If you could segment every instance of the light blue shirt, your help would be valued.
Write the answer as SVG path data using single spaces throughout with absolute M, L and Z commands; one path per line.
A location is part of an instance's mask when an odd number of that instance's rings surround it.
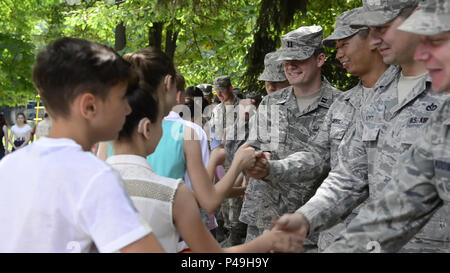
M 175 179 L 184 179 L 186 168 L 186 161 L 184 155 L 184 123 L 164 119 L 162 123 L 163 133 L 159 143 L 153 154 L 147 157 L 147 160 L 153 169 L 158 175 Z

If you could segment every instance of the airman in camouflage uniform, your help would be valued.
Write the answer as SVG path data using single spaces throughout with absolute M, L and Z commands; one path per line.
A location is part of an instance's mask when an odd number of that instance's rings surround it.
M 331 86 L 325 78 L 321 77 L 320 66 L 316 66 L 317 72 L 313 69 L 309 71 L 303 70 L 303 74 L 311 73 L 317 81 L 319 88 L 313 91 L 318 98 L 304 110 L 300 111 L 297 100 L 297 84 L 268 95 L 263 99 L 254 118 L 250 122 L 250 133 L 248 143 L 260 150 L 270 152 L 272 159 L 283 159 L 297 151 L 306 149 L 312 139 L 317 133 L 330 106 L 342 92 Z M 261 180 L 251 179 L 247 188 L 244 202 L 241 213 L 240 220 L 248 225 L 246 242 L 263 233 L 263 229 L 271 229 L 271 220 L 287 212 L 293 212 L 299 206 L 303 204 L 312 196 L 324 177 L 311 177 L 311 179 L 302 181 L 298 183 L 283 183 L 272 185 Z M 292 61 L 305 62 L 319 62 L 324 59 L 324 53 L 315 53 L 321 49 L 322 33 L 322 28 L 317 26 L 302 27 L 282 37 L 282 45 L 280 59 L 285 61 L 285 72 L 289 71 L 286 67 L 286 62 Z M 311 242 L 311 247 L 316 247 L 316 242 Z
M 279 220 L 276 226 L 278 228 L 287 221 L 301 223 L 297 228 L 305 228 L 311 233 L 321 231 L 339 222 L 357 206 L 367 198 L 371 201 L 382 197 L 382 191 L 385 186 L 393 182 L 396 164 L 422 131 L 424 125 L 443 102 L 442 95 L 437 95 L 431 91 L 431 78 L 427 75 L 423 76 L 403 101 L 399 102 L 397 93 L 401 72 L 400 68 L 393 81 L 383 90 L 374 93 L 361 108 L 357 116 L 355 129 L 345 137 L 338 151 L 339 166 L 332 171 L 311 200 L 297 211 L 300 215 L 289 215 Z M 409 65 L 401 64 L 403 69 L 416 64 L 410 62 L 405 54 L 412 54 L 408 50 L 414 49 L 419 40 L 411 35 L 402 37 L 408 40 L 396 39 L 399 31 L 395 30 L 398 24 L 404 21 L 399 15 L 407 7 L 412 11 L 417 4 L 414 0 L 379 0 L 377 1 L 364 1 L 364 12 L 360 14 L 358 21 L 353 25 L 369 25 L 371 31 L 386 31 L 378 37 L 380 52 L 385 60 L 401 61 Z M 438 224 L 446 221 L 450 216 L 446 207 L 437 212 L 426 228 L 414 238 L 402 251 L 409 252 L 445 251 L 448 246 L 448 226 Z M 394 39 L 388 42 L 383 40 L 387 32 Z M 393 42 L 397 46 L 396 51 L 392 51 Z M 372 25 L 381 27 L 375 30 Z
M 372 93 L 384 88 L 392 79 L 391 75 L 395 74 L 396 68 L 392 66 L 387 68 L 377 50 L 369 46 L 369 30 L 365 28 L 353 29 L 347 22 L 352 20 L 361 12 L 362 8 L 356 8 L 343 13 L 337 18 L 334 33 L 324 39 L 323 44 L 328 47 L 336 47 L 338 51 L 336 57 L 344 66 L 350 74 L 361 77 L 361 81 L 354 87 L 347 91 L 332 104 L 318 133 L 313 142 L 313 152 L 317 155 L 327 156 L 332 169 L 338 166 L 337 150 L 344 136 L 354 124 L 356 114 L 362 104 Z M 314 165 L 313 157 L 308 155 L 303 151 L 292 155 L 278 164 L 270 164 L 270 168 L 275 170 L 273 174 L 274 178 L 281 174 L 288 174 L 304 165 Z M 327 230 L 320 233 L 318 244 L 319 252 L 321 252 L 333 242 L 337 236 L 358 213 L 358 206 L 344 221 Z M 292 173 L 292 179 L 287 179 L 287 181 L 301 180 L 303 175 L 314 175 L 311 171 L 298 170 Z M 287 168 L 291 159 L 293 165 L 299 166 Z M 279 165 L 283 166 L 277 169 Z
M 337 56 L 339 60 L 347 65 L 348 72 L 356 76 L 360 76 L 362 80 L 353 88 L 347 91 L 335 100 L 327 113 L 318 133 L 307 151 L 296 152 L 281 160 L 270 160 L 266 171 L 267 175 L 263 180 L 270 184 L 283 183 L 297 183 L 304 179 L 308 180 L 319 175 L 329 167 L 334 168 L 338 165 L 337 151 L 342 139 L 354 122 L 356 113 L 359 109 L 365 98 L 369 96 L 368 92 L 384 88 L 392 79 L 391 75 L 398 70 L 392 65 L 388 70 L 376 48 L 369 48 L 368 28 L 353 29 L 345 22 L 350 18 L 355 17 L 362 8 L 356 8 L 340 15 L 337 19 L 334 33 L 323 41 L 324 46 L 335 47 L 339 44 Z M 345 227 L 343 222 L 326 231 L 321 232 L 318 241 L 319 252 L 323 251 Z M 352 217 L 348 217 L 344 223 L 348 223 L 358 212 L 354 211 Z M 251 177 L 252 172 L 247 171 Z M 257 175 L 252 177 L 259 178 Z
M 265 55 L 264 63 L 265 67 L 263 72 L 258 78 L 259 81 L 264 81 L 266 89 L 267 95 L 277 91 L 289 86 L 289 83 L 284 72 L 284 66 L 283 61 L 277 60 L 280 56 L 279 50 L 274 52 L 270 52 Z
M 397 251 L 425 226 L 425 231 L 434 232 L 441 229 L 439 240 L 446 242 L 442 251 L 450 252 L 449 233 L 450 224 L 449 219 L 444 217 L 437 221 L 432 221 L 440 211 L 450 216 L 449 204 L 450 200 L 450 100 L 448 96 L 441 109 L 436 112 L 423 130 L 424 134 L 415 142 L 405 155 L 400 158 L 397 168 L 399 170 L 393 182 L 388 184 L 384 190 L 382 197 L 366 205 L 348 227 L 347 231 L 341 238 L 326 251 L 362 252 L 374 250 L 381 252 L 393 252 Z M 444 70 L 438 73 L 431 74 L 433 78 L 433 89 L 438 92 L 450 92 L 450 0 L 427 0 L 420 3 L 420 9 L 401 25 L 398 29 L 421 35 L 425 38 L 418 47 L 416 53 L 416 58 L 423 61 L 428 69 L 435 69 L 439 67 Z M 439 44 L 432 44 L 434 40 L 439 40 Z M 437 249 L 426 249 L 431 252 Z
M 221 76 L 214 79 L 214 87 L 218 94 L 222 102 L 213 109 L 211 120 L 215 139 L 222 142 L 227 149 L 228 157 L 224 167 L 227 171 L 231 163 L 234 153 L 237 149 L 235 143 L 241 143 L 233 140 L 237 140 L 236 136 L 233 131 L 234 127 L 243 122 L 238 123 L 239 105 L 241 101 L 234 93 L 230 78 L 227 76 Z M 226 199 L 222 202 L 217 214 L 218 222 L 218 226 L 217 234 L 219 240 L 223 239 L 222 243 L 222 247 L 228 247 L 242 243 L 246 235 L 246 225 L 242 223 L 238 219 L 242 205 L 242 197 Z M 241 138 L 245 140 L 245 136 Z

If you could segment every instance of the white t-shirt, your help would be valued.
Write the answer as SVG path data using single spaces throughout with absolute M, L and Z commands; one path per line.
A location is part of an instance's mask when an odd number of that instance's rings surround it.
M 16 125 L 13 125 L 11 128 L 12 133 L 14 133 L 15 137 L 18 138 L 24 138 L 27 134 L 27 133 L 31 131 L 33 129 L 27 124 L 26 124 L 22 127 L 20 127 Z
M 116 171 L 89 152 L 83 152 L 82 147 L 70 139 L 57 139 L 42 137 L 34 143 L 4 158 L 0 163 L 0 252 L 115 252 L 150 233 L 151 229 L 139 215 L 126 192 L 122 181 Z
M 108 158 L 106 162 L 119 172 L 122 178 L 125 182 L 125 186 L 135 206 L 146 221 L 152 226 L 152 230 L 165 251 L 169 253 L 176 253 L 180 236 L 173 222 L 173 217 L 172 213 L 174 198 L 177 189 L 182 180 L 163 177 L 156 174 L 152 169 L 146 158 L 134 155 L 115 155 Z

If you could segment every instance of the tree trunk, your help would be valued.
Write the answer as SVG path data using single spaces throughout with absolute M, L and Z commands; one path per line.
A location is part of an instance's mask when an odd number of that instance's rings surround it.
M 176 47 L 176 43 L 179 32 L 177 31 L 173 32 L 171 29 L 167 29 L 166 32 L 166 36 L 165 51 L 168 56 L 172 59 L 174 58 L 175 51 Z
M 123 21 L 116 26 L 115 33 L 115 50 L 118 51 L 119 51 L 125 48 L 126 44 L 126 29 L 123 23 Z
M 152 27 L 149 27 L 149 46 L 151 46 L 153 47 L 161 50 L 162 40 L 162 32 L 164 24 L 163 22 L 154 22 Z
M 122 23 L 124 22 L 121 22 L 116 26 L 115 31 L 115 45 L 114 47 L 116 51 L 119 51 L 125 48 L 126 44 L 126 29 L 124 24 Z M 127 0 L 115 0 L 115 4 L 118 6 L 122 3 L 126 1 Z

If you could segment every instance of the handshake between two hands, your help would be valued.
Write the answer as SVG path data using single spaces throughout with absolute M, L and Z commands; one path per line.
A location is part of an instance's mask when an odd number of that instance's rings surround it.
M 274 241 L 273 247 L 271 252 L 293 252 L 297 253 L 306 251 L 304 250 L 303 243 L 308 233 L 309 229 L 309 223 L 307 219 L 301 214 L 298 213 L 286 214 L 276 220 L 273 220 L 272 223 L 273 227 L 270 231 L 266 230 L 265 232 L 272 232 L 276 235 L 279 237 Z
M 239 160 L 240 164 L 245 171 L 247 175 L 254 178 L 259 179 L 263 178 L 269 175 L 270 169 L 269 167 L 270 153 L 267 152 L 257 151 L 247 143 L 240 146 L 235 155 L 235 160 Z
M 268 237 L 267 239 L 271 240 L 272 244 L 271 252 L 296 252 L 294 253 L 304 252 L 303 243 L 309 231 L 309 222 L 301 213 L 293 213 L 291 214 L 286 214 L 276 220 L 272 221 L 273 226 L 271 230 L 266 230 L 262 236 Z M 256 179 L 261 179 L 269 175 L 270 171 L 269 165 L 270 153 L 267 152 L 257 151 L 247 143 L 243 143 L 236 152 L 234 158 L 233 163 L 236 161 L 240 168 L 245 171 L 247 175 Z M 221 148 L 213 151 L 212 157 L 221 159 L 221 161 L 225 161 L 227 155 L 225 149 Z

